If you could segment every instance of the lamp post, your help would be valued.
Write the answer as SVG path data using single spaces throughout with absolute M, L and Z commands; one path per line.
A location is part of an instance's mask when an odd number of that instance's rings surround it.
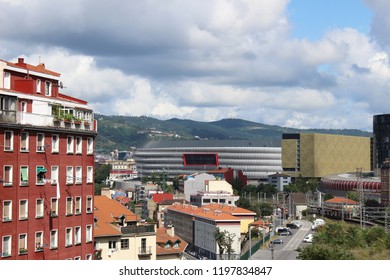
M 248 224 L 249 238 L 249 256 L 248 258 L 250 261 L 252 253 L 251 238 L 251 224 Z

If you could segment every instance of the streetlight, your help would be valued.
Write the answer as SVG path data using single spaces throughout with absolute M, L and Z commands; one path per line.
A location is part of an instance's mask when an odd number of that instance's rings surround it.
M 249 238 L 249 256 L 248 258 L 250 261 L 252 253 L 251 238 L 251 224 L 248 224 Z

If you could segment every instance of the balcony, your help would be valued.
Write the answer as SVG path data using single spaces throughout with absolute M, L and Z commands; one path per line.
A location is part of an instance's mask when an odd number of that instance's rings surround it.
M 10 123 L 15 124 L 29 125 L 38 126 L 44 126 L 56 128 L 69 129 L 89 131 L 95 131 L 94 122 L 93 120 L 83 120 L 79 121 L 77 120 L 73 120 L 57 119 L 52 115 L 38 114 L 23 112 L 0 110 L 0 122 Z
M 151 249 L 152 247 L 151 246 L 147 247 L 146 246 L 142 246 L 137 249 L 139 249 L 138 256 L 151 256 L 152 254 L 152 249 Z

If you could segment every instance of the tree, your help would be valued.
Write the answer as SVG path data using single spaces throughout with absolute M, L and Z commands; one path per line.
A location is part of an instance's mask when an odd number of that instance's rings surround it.
M 231 254 L 235 252 L 233 248 L 234 240 L 237 234 L 228 232 L 227 230 L 221 231 L 219 227 L 217 227 L 215 232 L 214 233 L 214 237 L 219 249 L 220 260 L 222 257 L 226 249 L 228 256 L 229 261 L 231 257 Z
M 105 183 L 106 180 L 109 176 L 112 166 L 108 164 L 103 164 L 96 167 L 94 174 L 95 179 L 95 183 Z
M 214 237 L 219 249 L 220 259 L 222 259 L 222 256 L 224 252 L 224 245 L 225 243 L 224 238 L 225 240 L 224 232 L 221 232 L 220 228 L 218 227 L 217 226 L 215 233 L 214 232 Z

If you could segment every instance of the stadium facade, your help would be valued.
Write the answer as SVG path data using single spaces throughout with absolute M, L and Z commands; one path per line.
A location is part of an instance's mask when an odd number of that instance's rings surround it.
M 205 172 L 219 168 L 231 168 L 235 170 L 241 170 L 246 177 L 251 181 L 268 181 L 268 175 L 282 171 L 281 164 L 281 151 L 280 142 L 276 143 L 259 140 L 200 140 L 196 141 L 156 141 L 147 143 L 144 147 L 135 149 L 134 156 L 139 176 L 149 176 L 153 173 L 158 174 L 165 172 L 169 178 L 181 175 L 187 175 L 199 172 Z

